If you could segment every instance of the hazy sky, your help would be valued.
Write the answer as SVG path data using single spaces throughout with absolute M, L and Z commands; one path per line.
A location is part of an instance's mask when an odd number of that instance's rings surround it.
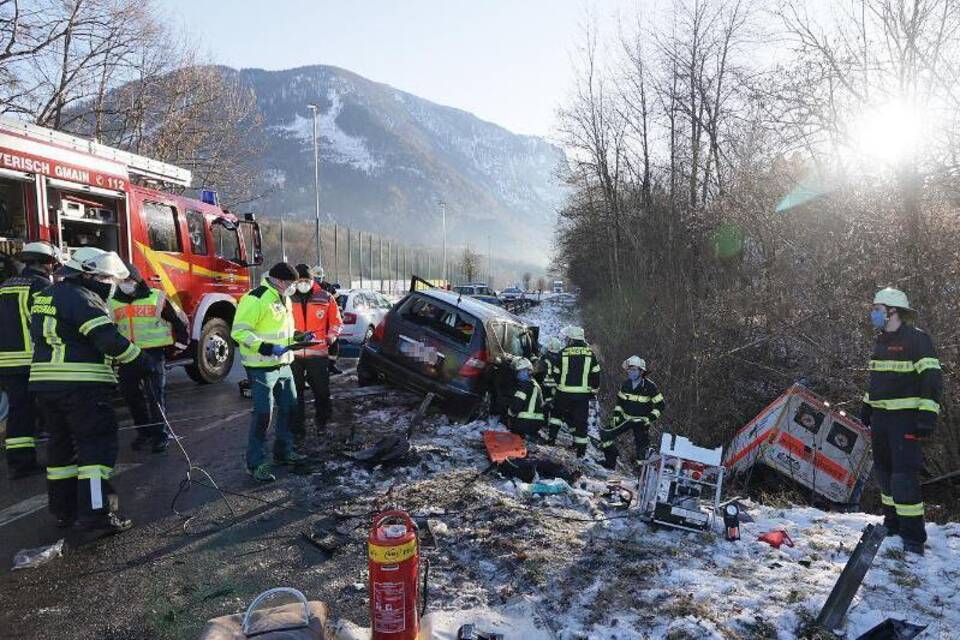
M 461 108 L 520 133 L 550 134 L 556 108 L 571 86 L 570 60 L 588 11 L 608 20 L 620 6 L 631 6 L 630 0 L 158 0 L 161 5 L 169 6 L 197 42 L 199 50 L 219 63 L 235 67 L 281 69 L 314 64 L 336 65 L 439 103 Z

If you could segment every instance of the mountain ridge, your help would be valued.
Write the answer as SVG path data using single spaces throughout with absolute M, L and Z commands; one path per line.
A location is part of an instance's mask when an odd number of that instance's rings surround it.
M 439 242 L 439 201 L 447 202 L 448 245 L 485 244 L 487 237 L 501 249 L 522 251 L 524 255 L 542 262 L 548 253 L 550 233 L 564 195 L 557 175 L 565 159 L 562 150 L 537 136 L 517 134 L 456 107 L 442 105 L 339 67 L 327 65 L 311 65 L 274 71 L 255 68 L 231 69 L 253 92 L 262 116 L 267 143 L 258 165 L 273 188 L 261 202 L 264 214 L 306 218 L 314 216 L 313 117 L 307 103 L 317 103 L 321 164 L 321 213 L 326 220 L 391 235 L 405 241 Z

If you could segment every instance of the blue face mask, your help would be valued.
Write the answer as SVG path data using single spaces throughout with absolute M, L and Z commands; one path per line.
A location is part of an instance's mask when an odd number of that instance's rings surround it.
M 518 380 L 522 382 L 526 382 L 530 380 L 530 374 L 528 370 L 522 370 L 517 372 L 517 376 Z
M 630 369 L 627 373 L 628 378 L 632 381 L 636 381 L 640 379 L 641 375 L 640 371 L 636 369 Z
M 871 311 L 870 316 L 871 324 L 877 329 L 883 329 L 887 322 L 887 313 L 883 310 L 879 310 L 875 309 Z

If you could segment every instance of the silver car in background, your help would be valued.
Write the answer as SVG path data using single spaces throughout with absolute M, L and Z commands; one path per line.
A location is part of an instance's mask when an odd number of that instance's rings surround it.
M 354 289 L 344 290 L 340 289 L 338 293 L 338 304 L 340 308 L 343 324 L 340 340 L 346 343 L 357 345 L 364 344 L 372 334 L 375 328 L 394 304 L 381 294 L 375 291 L 367 289 Z

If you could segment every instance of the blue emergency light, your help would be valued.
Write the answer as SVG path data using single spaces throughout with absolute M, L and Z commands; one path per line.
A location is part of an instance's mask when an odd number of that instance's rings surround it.
M 217 191 L 213 190 L 205 189 L 201 189 L 200 194 L 200 200 L 204 203 L 216 206 L 218 206 L 218 195 Z

